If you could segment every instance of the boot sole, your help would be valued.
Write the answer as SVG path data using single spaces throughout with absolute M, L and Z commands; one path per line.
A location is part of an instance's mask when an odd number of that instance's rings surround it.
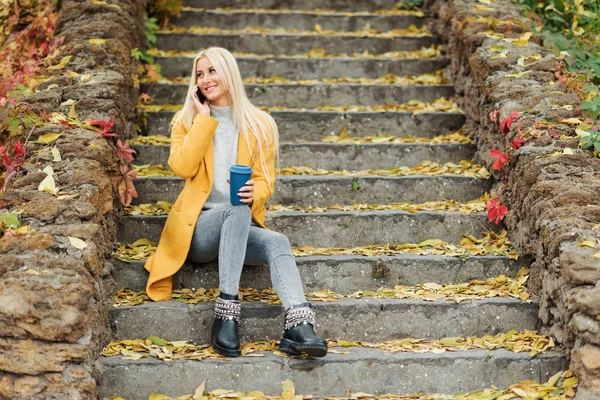
M 297 356 L 304 354 L 306 354 L 312 357 L 324 357 L 327 353 L 327 346 L 309 345 L 305 345 L 286 339 L 282 339 L 280 343 L 279 350 L 287 354 Z
M 237 357 L 241 356 L 241 349 L 231 350 L 233 349 L 226 349 L 219 346 L 213 343 L 212 346 L 214 351 L 224 356 L 231 357 Z

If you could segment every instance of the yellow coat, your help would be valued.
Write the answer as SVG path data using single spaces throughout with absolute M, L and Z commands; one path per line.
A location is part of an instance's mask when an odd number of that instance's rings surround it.
M 172 290 L 172 276 L 181 268 L 187 257 L 196 223 L 200 215 L 201 210 L 209 195 L 212 187 L 214 167 L 214 155 L 213 136 L 218 124 L 217 120 L 199 113 L 195 117 L 191 128 L 188 132 L 181 126 L 173 126 L 171 138 L 169 165 L 176 174 L 186 180 L 185 186 L 179 195 L 168 216 L 156 252 L 145 262 L 145 268 L 149 273 L 146 289 L 148 296 L 155 301 L 167 300 L 171 298 Z M 265 204 L 274 192 L 275 170 L 275 147 L 264 148 L 264 155 L 268 171 L 264 171 L 258 158 L 258 148 L 255 137 L 249 134 L 250 146 L 240 132 L 238 143 L 237 164 L 248 165 L 254 170 L 251 178 L 255 180 L 254 191 L 254 200 L 251 208 L 253 219 L 258 225 L 264 228 Z M 267 173 L 270 177 L 270 185 L 266 179 Z

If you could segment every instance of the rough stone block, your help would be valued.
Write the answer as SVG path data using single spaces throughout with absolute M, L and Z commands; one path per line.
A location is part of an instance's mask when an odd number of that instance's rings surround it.
M 19 375 L 7 373 L 0 373 L 0 398 L 4 399 L 19 400 L 58 400 L 66 399 L 89 400 L 95 400 L 96 381 L 93 379 L 88 367 L 77 365 L 72 365 L 61 373 L 49 373 L 41 375 Z
M 579 378 L 584 388 L 589 390 L 600 391 L 600 347 L 592 344 L 588 344 L 575 348 L 571 353 L 571 361 L 570 368 Z
M 65 370 L 71 362 L 79 362 L 84 361 L 87 356 L 87 350 L 86 346 L 78 344 L 55 343 L 33 340 L 23 340 L 7 338 L 0 338 L 0 370 L 18 374 L 22 374 L 37 375 L 48 372 L 61 372 Z
M 6 273 L 0 281 L 0 336 L 5 336 L 17 338 L 30 338 L 53 341 L 75 342 L 86 333 L 90 316 L 90 309 L 93 299 L 93 286 L 88 277 L 72 270 L 61 269 L 43 270 L 44 265 L 36 265 L 37 268 L 24 268 Z

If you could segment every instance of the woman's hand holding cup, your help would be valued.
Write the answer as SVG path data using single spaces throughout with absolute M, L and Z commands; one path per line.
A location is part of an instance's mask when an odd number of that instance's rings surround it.
M 254 187 L 255 182 L 254 180 L 250 180 L 246 182 L 245 186 L 241 187 L 237 195 L 241 197 L 240 201 L 250 206 L 251 206 L 253 202 L 254 190 L 253 186 Z

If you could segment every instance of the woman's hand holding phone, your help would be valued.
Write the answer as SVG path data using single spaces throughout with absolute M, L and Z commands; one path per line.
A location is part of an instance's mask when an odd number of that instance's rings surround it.
M 195 85 L 190 95 L 191 99 L 192 99 L 194 108 L 197 112 L 210 117 L 210 108 L 207 100 L 202 94 L 198 85 Z

